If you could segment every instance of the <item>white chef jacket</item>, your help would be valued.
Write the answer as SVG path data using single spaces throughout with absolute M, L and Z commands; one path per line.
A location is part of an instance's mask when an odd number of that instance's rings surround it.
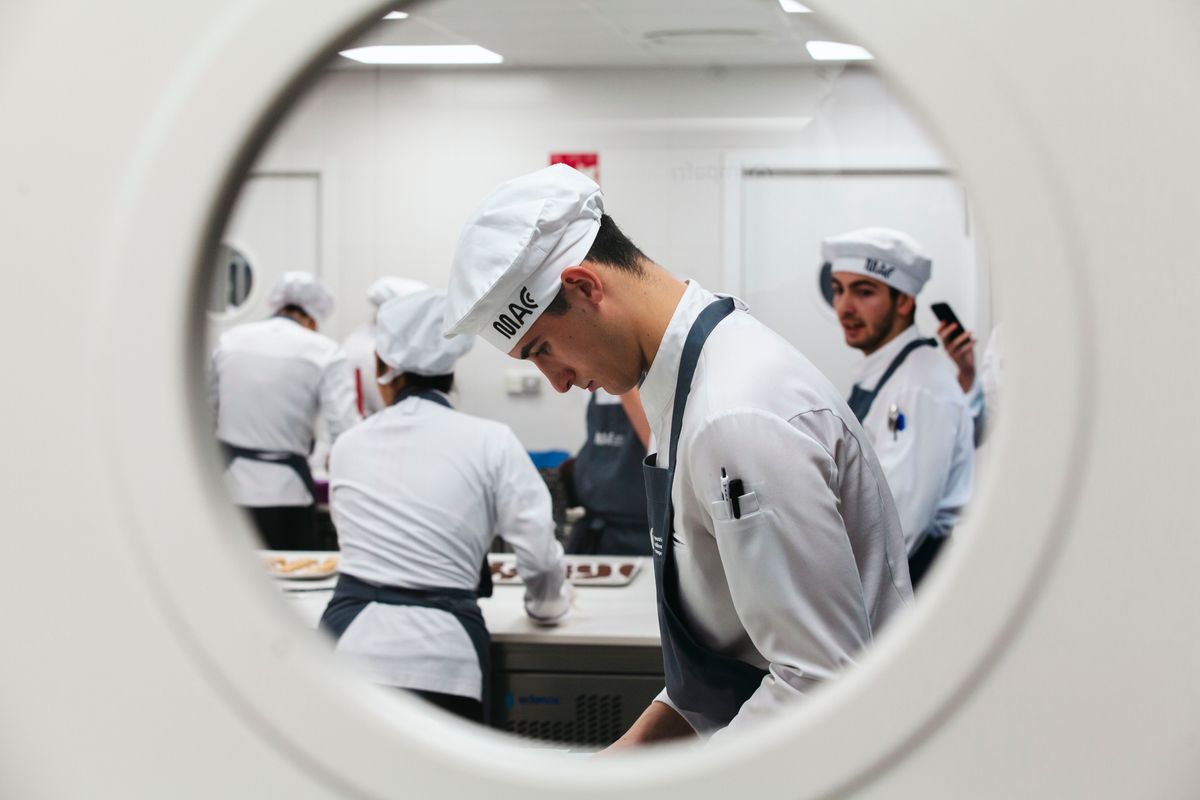
M 681 614 L 698 643 L 766 670 L 768 675 L 725 730 L 739 730 L 778 713 L 851 665 L 879 628 L 911 602 L 912 594 L 899 519 L 881 468 L 859 424 L 836 389 L 802 354 L 747 313 L 741 304 L 713 330 L 702 350 L 682 422 L 672 493 Z M 716 297 L 692 281 L 678 305 L 641 388 L 641 397 L 659 448 L 658 466 L 667 466 L 676 379 L 684 341 L 693 322 Z M 743 504 L 741 519 L 733 519 L 722 497 L 721 468 L 756 498 Z M 720 724 L 697 713 L 679 711 L 702 734 L 714 731 Z M 665 691 L 657 698 L 673 706 Z
M 974 464 L 974 427 L 968 401 L 957 381 L 951 362 L 938 348 L 925 346 L 912 351 L 875 398 L 863 424 L 886 475 L 900 518 L 909 555 L 929 536 L 946 537 L 958 521 L 971 495 Z M 855 383 L 868 391 L 873 389 L 898 353 L 909 343 L 922 337 L 914 324 L 865 359 L 861 365 Z M 893 404 L 906 420 L 904 430 L 893 433 L 889 426 L 889 413 Z
M 342 349 L 349 363 L 352 375 L 357 374 L 356 386 L 361 393 L 363 417 L 369 416 L 381 410 L 384 406 L 376 378 L 375 324 L 368 322 L 353 331 L 343 342 Z
M 285 317 L 279 316 L 235 327 L 222 335 L 212 355 L 208 375 L 210 399 L 217 419 L 217 439 L 233 445 L 262 450 L 307 454 L 313 442 L 315 420 L 318 412 L 326 418 L 331 438 L 335 439 L 359 420 L 348 365 L 336 342 Z M 306 506 L 314 502 L 300 477 L 289 466 L 235 458 L 224 475 L 234 504 L 253 507 Z
M 995 423 L 995 416 L 1000 400 L 1004 355 L 1001 324 L 996 325 L 992 332 L 984 352 L 973 384 L 968 393 L 968 403 L 974 424 L 974 441 L 977 448 L 981 446 Z
M 471 416 L 418 397 L 408 397 L 364 421 L 337 441 L 331 453 L 331 512 L 338 532 L 341 555 L 340 571 L 372 584 L 417 589 L 442 588 L 475 590 L 481 565 L 495 535 L 500 535 L 515 550 L 518 572 L 525 584 L 524 609 L 537 622 L 562 620 L 571 604 L 561 546 L 555 538 L 550 492 L 514 432 L 501 423 Z M 480 698 L 482 677 L 476 654 L 466 631 L 451 613 L 437 609 L 371 603 L 354 619 L 338 641 L 337 652 L 358 663 L 370 679 L 380 684 Z

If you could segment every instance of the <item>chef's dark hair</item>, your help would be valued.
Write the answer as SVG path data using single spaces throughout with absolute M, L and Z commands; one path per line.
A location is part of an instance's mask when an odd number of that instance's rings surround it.
M 429 388 L 449 394 L 453 387 L 454 377 L 453 373 L 434 376 L 420 375 L 406 371 L 403 375 L 405 382 L 405 388 L 418 389 Z
M 410 372 L 403 372 L 402 376 L 405 382 L 405 388 L 417 389 L 428 388 L 447 393 L 453 389 L 454 373 L 431 376 L 421 375 Z M 389 368 L 376 353 L 376 369 L 378 374 L 382 374 Z
M 611 216 L 606 214 L 601 217 L 599 230 L 584 260 L 591 261 L 639 275 L 643 273 L 642 260 L 649 260 L 645 255 L 619 228 Z M 561 287 L 554 299 L 546 308 L 544 313 L 554 316 L 560 316 L 569 310 L 569 304 Z
M 278 309 L 275 313 L 277 315 L 293 315 L 300 314 L 310 319 L 314 318 L 305 309 L 295 304 L 288 304 Z

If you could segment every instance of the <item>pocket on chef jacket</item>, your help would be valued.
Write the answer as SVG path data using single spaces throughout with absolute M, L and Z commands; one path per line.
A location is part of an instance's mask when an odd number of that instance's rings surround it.
M 740 517 L 734 518 L 732 511 L 732 501 L 719 500 L 713 501 L 710 505 L 712 517 L 717 522 L 727 522 L 740 523 L 748 519 L 761 514 L 762 508 L 756 493 L 751 490 L 738 497 Z

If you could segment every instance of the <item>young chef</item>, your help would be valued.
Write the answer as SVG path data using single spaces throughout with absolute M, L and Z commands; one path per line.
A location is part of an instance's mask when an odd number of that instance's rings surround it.
M 393 298 L 430 288 L 420 281 L 394 276 L 385 276 L 375 281 L 368 289 L 367 299 L 372 307 L 372 319 L 357 328 L 342 342 L 342 348 L 352 369 L 359 411 L 364 416 L 370 416 L 384 407 L 375 378 L 375 317 L 383 304 Z
M 736 299 L 715 296 L 694 282 L 682 283 L 639 251 L 606 215 L 599 186 L 575 170 L 558 165 L 507 182 L 493 192 L 465 224 L 451 269 L 447 334 L 475 333 L 514 358 L 531 359 L 561 393 L 574 386 L 622 394 L 637 385 L 658 447 L 645 466 L 666 687 L 616 746 L 747 728 L 784 711 L 852 664 L 882 625 L 912 602 L 900 524 L 883 473 L 857 421 L 833 387 L 799 352 L 748 314 Z
M 906 234 L 885 228 L 866 228 L 828 238 L 822 244 L 822 259 L 831 265 L 834 309 L 843 328 L 846 344 L 865 353 L 848 403 L 866 431 L 884 469 L 904 530 L 911 580 L 916 588 L 970 499 L 974 464 L 973 425 L 965 396 L 945 358 L 936 352 L 936 340 L 923 338 L 914 323 L 916 296 L 930 277 L 931 262 L 918 243 Z
M 512 546 L 525 587 L 524 610 L 537 623 L 554 624 L 565 618 L 571 600 L 560 546 L 555 539 L 549 491 L 518 439 L 506 425 L 456 412 L 449 399 L 455 362 L 472 346 L 473 337 L 443 338 L 445 293 L 429 290 L 385 302 L 377 317 L 378 384 L 387 407 L 336 441 L 331 454 L 331 509 L 341 548 L 340 580 L 321 623 L 338 638 L 337 651 L 361 666 L 372 681 L 413 691 L 447 710 L 473 720 L 485 721 L 488 709 L 489 637 L 475 597 L 482 563 L 496 534 Z
M 208 374 L 210 399 L 216 416 L 216 432 L 227 460 L 226 479 L 233 501 L 249 510 L 268 549 L 318 549 L 314 483 L 306 456 L 312 448 L 317 413 L 323 414 L 333 440 L 359 421 L 349 367 L 336 342 L 317 332 L 318 324 L 332 312 L 333 298 L 316 276 L 301 272 L 286 272 L 275 285 L 268 299 L 273 316 L 266 320 L 237 326 L 222 335 L 213 354 Z

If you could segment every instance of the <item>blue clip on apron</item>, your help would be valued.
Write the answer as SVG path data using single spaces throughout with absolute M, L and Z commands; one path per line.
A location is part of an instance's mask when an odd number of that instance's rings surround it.
M 921 347 L 928 346 L 936 346 L 936 339 L 929 338 L 915 340 L 906 345 L 892 361 L 873 390 L 868 391 L 856 384 L 852 387 L 852 391 L 847 403 L 850 409 L 861 423 L 868 414 L 873 403 L 879 393 L 887 382 L 903 363 L 910 353 Z
M 656 584 L 659 623 L 668 696 L 679 708 L 729 723 L 760 685 L 767 672 L 750 664 L 714 651 L 697 642 L 685 623 L 680 611 L 677 568 L 673 557 L 673 507 L 671 495 L 679 438 L 687 400 L 698 359 L 705 341 L 716 325 L 734 310 L 734 301 L 729 297 L 712 302 L 699 316 L 689 332 L 682 352 L 674 400 L 668 468 L 657 467 L 657 454 L 646 457 L 643 468 L 646 486 Z

